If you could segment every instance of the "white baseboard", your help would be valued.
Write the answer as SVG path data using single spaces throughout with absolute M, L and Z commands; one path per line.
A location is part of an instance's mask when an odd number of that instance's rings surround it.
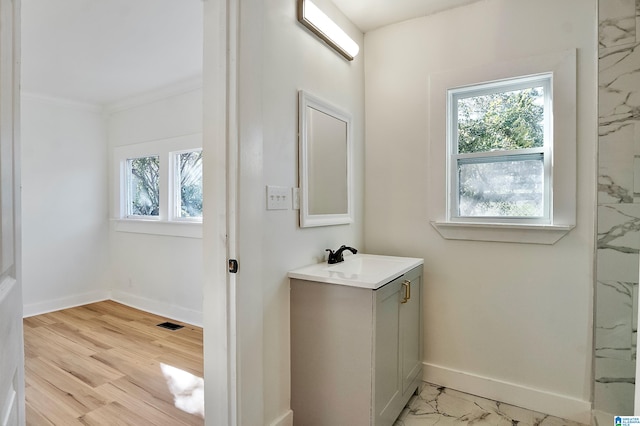
M 150 299 L 118 290 L 111 290 L 111 299 L 115 301 L 131 307 L 186 323 L 201 327 L 203 323 L 203 315 L 202 311 L 197 311 L 185 308 L 168 303 Z
M 516 384 L 493 379 L 428 363 L 423 363 L 423 377 L 424 381 L 471 394 L 517 406 L 542 413 L 586 424 L 591 424 L 591 402 L 538 389 L 531 388 Z
M 70 308 L 106 300 L 110 298 L 109 290 L 99 290 L 91 292 L 79 294 L 32 304 L 27 304 L 23 306 L 23 317 L 29 317 L 42 314 Z
M 74 295 L 48 301 L 24 305 L 23 308 L 23 317 L 25 318 L 88 304 L 108 300 L 112 300 L 139 309 L 165 317 L 201 327 L 203 322 L 203 315 L 201 311 L 197 311 L 150 299 L 117 290 L 110 291 L 106 290 L 96 291 Z
M 270 423 L 270 426 L 293 426 L 293 412 L 292 410 L 288 410 L 287 412 Z

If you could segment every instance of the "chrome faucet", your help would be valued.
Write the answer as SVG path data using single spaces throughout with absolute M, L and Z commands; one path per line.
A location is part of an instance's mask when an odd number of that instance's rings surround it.
M 329 252 L 328 259 L 328 263 L 331 264 L 339 263 L 344 261 L 343 254 L 344 250 L 348 250 L 352 253 L 356 255 L 357 251 L 355 248 L 349 247 L 345 245 L 342 245 L 339 249 L 334 252 L 334 251 L 330 249 L 325 250 Z

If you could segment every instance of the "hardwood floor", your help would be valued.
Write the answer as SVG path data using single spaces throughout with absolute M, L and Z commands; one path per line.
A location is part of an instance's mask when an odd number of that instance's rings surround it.
M 27 425 L 177 425 L 203 425 L 203 364 L 202 329 L 128 307 L 112 301 L 106 301 L 24 319 Z M 172 331 L 156 326 L 167 320 L 184 326 L 181 330 Z

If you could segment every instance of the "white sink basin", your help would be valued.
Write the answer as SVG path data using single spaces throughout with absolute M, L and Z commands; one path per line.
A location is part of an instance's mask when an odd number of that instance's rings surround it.
M 353 275 L 372 275 L 394 273 L 396 269 L 403 267 L 405 262 L 402 258 L 394 258 L 382 256 L 368 255 L 360 255 L 345 259 L 345 261 L 340 263 L 331 265 L 327 264 L 327 271 L 338 272 Z
M 422 263 L 424 259 L 363 254 L 358 254 L 345 257 L 344 263 L 332 264 L 323 263 L 311 265 L 288 272 L 289 278 L 343 285 L 366 288 L 375 289 L 402 275 Z

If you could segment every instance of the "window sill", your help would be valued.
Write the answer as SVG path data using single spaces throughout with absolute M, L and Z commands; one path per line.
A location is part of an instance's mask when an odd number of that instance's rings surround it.
M 454 222 L 432 221 L 431 224 L 443 238 L 455 240 L 487 241 L 494 242 L 506 242 L 553 245 L 575 227 L 575 225 L 540 225 L 518 224 L 486 223 L 470 223 Z
M 112 219 L 113 225 L 113 229 L 118 232 L 139 233 L 146 234 L 192 238 L 202 238 L 202 222 L 188 222 L 151 220 L 137 219 Z

